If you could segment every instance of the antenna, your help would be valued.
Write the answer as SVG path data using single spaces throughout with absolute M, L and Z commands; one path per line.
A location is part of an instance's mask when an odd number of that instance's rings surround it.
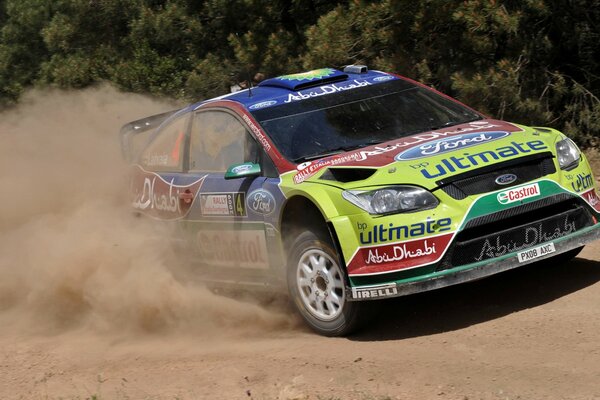
M 253 81 L 250 77 L 250 73 L 248 69 L 247 71 L 247 76 L 248 76 L 247 80 L 248 84 L 248 97 L 252 97 L 252 93 Z
M 245 71 L 247 76 L 247 80 L 248 94 L 249 97 L 252 97 L 252 90 L 251 92 L 252 86 L 252 81 L 250 78 L 250 69 L 246 69 Z M 238 40 L 239 40 L 239 33 L 235 31 L 235 35 Z

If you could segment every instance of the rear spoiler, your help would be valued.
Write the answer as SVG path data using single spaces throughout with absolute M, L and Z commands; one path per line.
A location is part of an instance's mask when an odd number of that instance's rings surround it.
M 127 123 L 121 129 L 119 134 L 122 153 L 125 160 L 130 163 L 136 160 L 139 154 L 148 142 L 150 134 L 168 118 L 180 110 L 179 109 L 155 115 Z

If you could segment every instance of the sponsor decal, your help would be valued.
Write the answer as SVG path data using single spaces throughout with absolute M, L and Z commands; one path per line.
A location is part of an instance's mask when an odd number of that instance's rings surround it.
M 440 260 L 455 233 L 444 234 L 426 238 L 406 241 L 384 245 L 360 248 L 352 259 L 348 264 L 348 272 L 350 276 L 355 276 L 375 274 L 414 268 L 430 264 Z
M 244 114 L 243 113 L 242 118 L 250 128 L 254 134 L 256 138 L 263 146 L 263 147 L 266 151 L 270 151 L 271 150 L 271 146 L 269 142 L 266 137 L 250 118 L 248 115 Z
M 425 161 L 417 164 L 413 164 L 409 165 L 412 169 L 420 169 L 425 168 L 430 165 L 430 163 Z
M 349 162 L 356 161 L 357 157 L 357 153 L 345 154 L 347 155 L 335 156 L 332 158 L 323 159 L 315 162 L 307 162 L 300 164 L 297 168 L 299 172 L 293 177 L 293 181 L 297 184 L 301 183 L 310 177 L 314 175 L 320 170 L 325 167 L 332 166 Z
M 317 97 L 325 95 L 354 89 L 371 85 L 368 81 L 362 81 L 355 80 L 347 82 L 320 86 L 311 91 L 297 92 L 288 95 L 288 98 L 283 103 L 290 103 L 294 101 L 305 100 L 305 99 Z
M 260 230 L 215 231 L 208 231 L 202 230 L 197 233 L 197 246 L 203 261 L 211 265 L 250 268 L 259 268 L 264 269 L 269 267 L 268 256 L 264 231 Z
M 305 169 L 311 165 L 312 163 L 311 161 L 307 161 L 298 165 L 297 168 L 298 171 L 301 171 Z
M 592 187 L 593 187 L 594 183 L 593 178 L 591 174 L 577 174 L 574 178 L 574 182 L 571 182 L 571 185 L 574 191 L 579 193 Z
M 421 172 L 424 177 L 429 179 L 438 178 L 448 174 L 481 166 L 500 160 L 536 151 L 548 149 L 548 147 L 542 140 L 536 140 L 523 143 L 519 143 L 512 141 L 510 145 L 500 147 L 493 150 L 487 150 L 472 154 L 464 152 L 462 157 L 457 156 L 453 156 L 443 159 L 439 163 L 432 165 L 424 166 Z
M 143 164 L 150 167 L 164 166 L 168 166 L 169 164 L 169 155 L 167 154 L 152 154 L 143 158 Z
M 432 141 L 422 145 L 414 147 L 399 154 L 394 158 L 398 161 L 413 160 L 445 153 L 501 139 L 511 134 L 509 132 L 497 131 L 495 132 L 484 132 L 459 135 L 444 139 Z
M 512 183 L 516 181 L 518 178 L 515 174 L 505 174 L 499 176 L 495 179 L 495 183 L 499 185 L 507 185 Z
M 134 209 L 141 211 L 156 218 L 167 219 L 176 219 L 184 217 L 189 211 L 194 198 L 202 184 L 204 177 L 188 185 L 174 185 L 174 177 L 169 181 L 164 180 L 160 175 L 153 173 L 143 171 L 136 173 L 131 182 L 133 198 L 132 205 Z
M 436 249 L 436 243 L 432 241 L 428 243 L 427 239 L 416 242 L 415 246 L 410 247 L 407 243 L 392 246 L 390 253 L 377 248 L 368 250 L 368 255 L 365 260 L 365 264 L 378 264 L 403 261 L 406 260 L 414 259 L 437 254 Z
M 597 211 L 600 212 L 600 198 L 599 198 L 597 193 L 596 193 L 595 189 L 593 189 L 586 192 L 581 195 L 587 203 Z
M 300 164 L 297 168 L 300 172 L 294 176 L 293 180 L 297 184 L 301 183 L 313 175 L 324 167 L 352 162 L 361 162 L 373 157 L 396 151 L 402 148 L 409 147 L 443 137 L 446 137 L 467 132 L 500 127 L 499 125 L 495 125 L 485 121 L 476 121 L 470 123 L 466 126 L 463 125 L 459 128 L 443 132 L 434 131 L 427 133 L 416 135 L 401 141 L 389 144 L 385 146 L 376 146 L 368 150 L 363 150 L 320 160 L 310 163 L 306 163 Z M 430 165 L 427 162 L 414 166 L 414 168 L 425 168 Z
M 233 168 L 232 171 L 235 174 L 237 174 L 245 172 L 251 169 L 252 169 L 253 165 L 251 164 L 244 164 Z
M 322 68 L 301 73 L 279 76 L 277 79 L 292 81 L 295 80 L 299 81 L 306 80 L 310 80 L 321 79 L 333 75 L 336 71 L 332 68 Z
M 396 78 L 392 77 L 394 76 L 387 75 L 385 76 L 381 76 L 373 78 L 372 80 L 376 82 L 381 82 L 388 81 Z
M 549 243 L 547 244 L 523 251 L 517 254 L 518 259 L 519 263 L 520 263 L 541 257 L 547 254 L 550 254 L 556 251 L 554 243 Z
M 242 192 L 236 192 L 234 193 L 208 193 L 200 195 L 201 214 L 204 216 L 246 216 L 245 203 L 245 194 Z
M 360 243 L 364 245 L 397 241 L 408 238 L 425 235 L 431 235 L 450 230 L 452 222 L 452 218 L 443 218 L 437 220 L 429 218 L 424 222 L 407 225 L 403 225 L 395 226 L 393 223 L 376 225 L 367 231 L 367 227 L 363 227 L 363 230 L 359 233 Z
M 574 221 L 570 222 L 568 216 L 565 216 L 563 223 L 551 232 L 544 232 L 541 223 L 535 226 L 530 226 L 525 229 L 525 237 L 524 242 L 520 244 L 512 240 L 504 241 L 498 235 L 495 239 L 486 239 L 479 254 L 475 259 L 479 261 L 485 258 L 493 258 L 498 257 L 532 247 L 545 242 L 549 242 L 572 233 L 576 231 L 576 225 Z
M 276 237 L 276 231 L 273 226 L 267 225 L 265 225 L 265 227 L 266 235 L 269 237 Z
M 527 198 L 535 197 L 540 195 L 540 189 L 538 183 L 531 184 L 510 189 L 497 194 L 497 199 L 499 203 L 503 204 L 507 204 L 523 200 Z
M 379 298 L 393 296 L 398 294 L 397 285 L 392 283 L 393 284 L 388 284 L 375 286 L 365 287 L 352 287 L 352 297 L 355 299 L 360 299 Z
M 250 110 L 256 110 L 272 106 L 278 103 L 274 100 L 267 100 L 269 101 L 265 101 L 254 104 L 249 107 Z
M 158 166 L 165 167 L 171 166 L 169 167 L 178 166 L 180 159 L 180 155 L 183 141 L 185 137 L 184 132 L 179 132 L 179 133 L 174 143 L 172 148 L 169 153 L 157 154 L 144 155 L 142 159 L 142 164 L 149 167 L 154 167 Z
M 438 131 L 432 131 L 428 133 L 419 134 L 398 142 L 392 143 L 384 147 L 382 146 L 377 146 L 373 149 L 369 150 L 363 150 L 357 153 L 358 155 L 355 161 L 362 161 L 366 160 L 370 157 L 376 156 L 387 153 L 396 151 L 402 148 L 415 146 L 420 143 L 427 142 L 437 139 L 452 136 L 458 134 L 463 134 L 467 132 L 496 128 L 501 126 L 484 121 L 476 121 L 470 123 L 466 126 L 442 132 Z
M 275 199 L 273 195 L 269 192 L 263 189 L 259 189 L 252 192 L 248 195 L 247 204 L 248 208 L 255 213 L 265 215 L 269 215 L 273 213 L 275 209 Z

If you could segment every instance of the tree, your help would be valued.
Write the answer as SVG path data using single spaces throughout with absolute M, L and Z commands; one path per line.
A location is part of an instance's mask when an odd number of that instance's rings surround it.
M 600 0 L 286 0 L 0 0 L 0 107 L 16 102 L 25 87 L 37 85 L 64 87 L 84 87 L 100 81 L 110 81 L 125 90 L 197 100 L 222 94 L 236 81 L 248 79 L 258 72 L 271 76 L 328 66 L 340 67 L 354 63 L 366 64 L 372 68 L 395 71 L 423 82 L 458 98 L 491 116 L 528 124 L 550 125 L 566 131 L 584 145 L 593 145 L 600 137 Z
M 0 104 L 10 104 L 17 100 L 24 88 L 34 83 L 38 75 L 41 62 L 49 57 L 49 53 L 46 48 L 40 31 L 49 23 L 52 7 L 52 0 L 5 0 L 3 4 L 4 12 L 4 22 L 0 31 Z
M 392 41 L 392 31 L 393 17 L 391 13 L 389 1 L 378 2 L 371 4 L 360 0 L 347 5 L 339 5 L 333 10 L 321 17 L 317 24 L 307 29 L 307 51 L 303 56 L 304 67 L 309 69 L 327 66 L 339 66 L 357 63 L 368 64 L 376 68 L 388 69 L 393 66 L 389 61 L 393 50 Z

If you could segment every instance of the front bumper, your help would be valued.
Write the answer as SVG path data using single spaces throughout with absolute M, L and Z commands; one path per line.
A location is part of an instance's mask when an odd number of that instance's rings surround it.
M 375 300 L 376 299 L 397 297 L 437 289 L 457 284 L 476 280 L 525 265 L 545 260 L 579 247 L 600 238 L 600 223 L 571 234 L 543 244 L 552 243 L 555 248 L 554 252 L 529 260 L 519 261 L 518 254 L 521 252 L 515 252 L 490 260 L 468 264 L 448 270 L 434 272 L 424 276 L 415 277 L 414 280 L 403 280 L 399 282 L 391 282 L 383 284 L 356 286 L 347 289 L 351 291 L 351 301 Z

